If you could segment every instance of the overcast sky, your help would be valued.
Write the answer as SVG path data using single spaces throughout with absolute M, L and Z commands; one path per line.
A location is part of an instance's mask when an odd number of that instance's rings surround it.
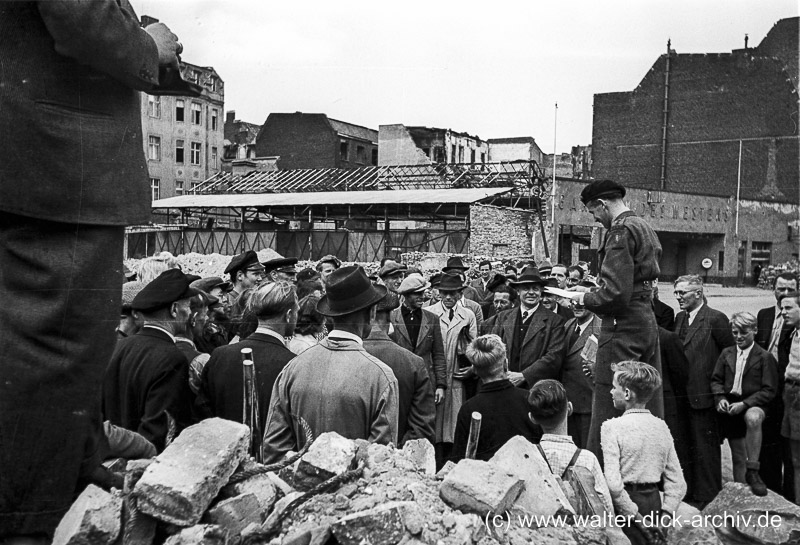
M 398 123 L 444 128 L 488 138 L 533 136 L 544 152 L 552 153 L 557 102 L 557 152 L 591 143 L 593 94 L 633 90 L 665 49 L 669 38 L 676 53 L 728 52 L 743 47 L 745 34 L 749 34 L 751 47 L 757 46 L 778 19 L 798 16 L 798 0 L 588 0 L 584 1 L 550 0 L 464 2 L 433 0 L 407 0 L 390 2 L 227 0 L 131 0 L 139 15 L 151 15 L 166 23 L 184 44 L 184 61 L 215 68 L 225 83 L 225 110 L 235 110 L 237 119 L 262 124 L 270 112 L 324 113 L 333 118 L 377 129 L 380 124 Z

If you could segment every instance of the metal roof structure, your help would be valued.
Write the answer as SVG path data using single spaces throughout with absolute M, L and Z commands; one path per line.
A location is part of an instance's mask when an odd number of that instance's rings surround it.
M 193 194 L 220 194 L 307 193 L 316 192 L 397 190 L 421 190 L 498 187 L 515 188 L 531 191 L 534 197 L 546 196 L 545 186 L 546 182 L 537 163 L 533 161 L 515 161 L 501 163 L 398 165 L 345 169 L 335 168 L 264 171 L 252 171 L 239 177 L 226 172 L 221 172 L 204 181 L 194 189 Z
M 359 205 L 469 204 L 511 192 L 513 187 L 493 188 L 440 189 L 369 191 L 345 191 L 298 193 L 225 194 L 200 194 L 179 196 L 153 201 L 152 205 L 154 209 L 211 208 L 248 208 L 271 207 Z

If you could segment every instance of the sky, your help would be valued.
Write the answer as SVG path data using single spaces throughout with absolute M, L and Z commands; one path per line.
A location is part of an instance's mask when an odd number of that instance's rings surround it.
M 151 15 L 168 25 L 184 45 L 183 61 L 214 68 L 225 83 L 225 111 L 235 110 L 237 119 L 261 125 L 270 112 L 326 113 L 328 117 L 376 129 L 382 124 L 422 125 L 469 133 L 483 139 L 532 136 L 545 153 L 569 151 L 572 146 L 591 144 L 593 94 L 632 91 L 667 47 L 667 39 L 677 53 L 725 53 L 743 47 L 745 33 L 755 48 L 779 19 L 798 16 L 799 0 L 551 0 L 460 2 L 446 0 L 378 2 L 295 0 L 275 3 L 267 0 L 130 0 L 139 15 Z

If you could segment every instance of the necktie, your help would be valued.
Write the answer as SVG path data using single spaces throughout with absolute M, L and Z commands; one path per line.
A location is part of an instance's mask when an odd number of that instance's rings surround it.
M 454 309 L 451 308 L 449 311 L 449 320 L 452 321 L 454 317 Z
M 775 320 L 772 333 L 772 336 L 769 344 L 768 351 L 772 352 L 775 351 L 780 338 L 781 333 L 783 326 L 783 318 L 782 314 L 778 314 Z
M 576 324 L 575 328 L 572 332 L 569 341 L 569 345 L 572 346 L 576 341 L 579 337 L 581 333 L 580 325 Z
M 524 311 L 522 315 L 522 321 L 524 325 L 527 321 L 531 313 L 530 311 Z

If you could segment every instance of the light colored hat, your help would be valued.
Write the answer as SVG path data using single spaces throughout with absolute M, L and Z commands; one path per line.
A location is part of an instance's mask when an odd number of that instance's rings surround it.
M 132 304 L 133 300 L 138 293 L 147 285 L 145 282 L 135 281 L 127 282 L 122 284 L 122 306 L 129 306 Z
M 421 275 L 415 274 L 411 274 L 404 279 L 400 285 L 397 291 L 398 294 L 403 295 L 410 293 L 414 293 L 421 292 L 431 287 L 431 284 L 424 279 Z

